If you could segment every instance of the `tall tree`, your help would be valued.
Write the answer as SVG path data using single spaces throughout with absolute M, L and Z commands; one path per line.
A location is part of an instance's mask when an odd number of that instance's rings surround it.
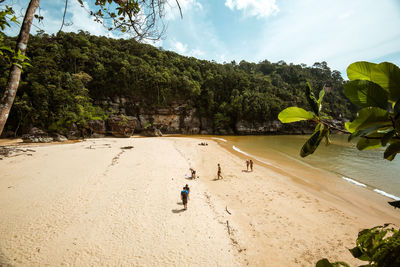
M 10 110 L 14 101 L 19 84 L 20 80 L 22 66 L 19 64 L 12 64 L 4 94 L 0 101 L 0 135 L 1 135 L 9 115 Z M 31 0 L 28 6 L 21 28 L 17 41 L 15 51 L 20 55 L 24 56 L 26 51 L 31 27 L 34 16 L 40 0 Z

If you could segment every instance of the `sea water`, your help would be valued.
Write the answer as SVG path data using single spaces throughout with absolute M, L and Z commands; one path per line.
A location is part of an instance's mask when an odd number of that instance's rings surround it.
M 253 156 L 267 164 L 275 164 L 271 160 L 271 155 L 274 155 L 274 159 L 282 158 L 286 160 L 292 160 L 311 167 L 325 170 L 334 173 L 338 179 L 343 179 L 350 183 L 360 186 L 368 188 L 380 194 L 385 195 L 391 199 L 400 200 L 400 154 L 391 162 L 383 158 L 384 149 L 358 151 L 354 142 L 347 142 L 347 135 L 332 135 L 331 138 L 332 143 L 328 146 L 322 143 L 315 153 L 305 158 L 300 157 L 300 151 L 302 146 L 309 137 L 305 135 L 281 135 L 277 136 L 220 136 L 216 138 L 219 142 L 223 140 L 226 145 L 230 146 L 235 150 L 247 156 Z

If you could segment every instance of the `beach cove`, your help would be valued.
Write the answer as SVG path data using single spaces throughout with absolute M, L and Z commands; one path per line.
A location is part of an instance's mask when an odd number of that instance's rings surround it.
M 0 265 L 9 266 L 69 265 L 79 266 L 214 266 L 313 266 L 321 258 L 345 261 L 352 265 L 362 263 L 353 258 L 347 249 L 354 246 L 357 233 L 362 229 L 390 222 L 400 226 L 400 212 L 387 205 L 388 198 L 347 182 L 327 179 L 328 172 L 286 162 L 277 166 L 255 160 L 254 172 L 247 172 L 245 166 L 246 155 L 224 146 L 224 141 L 208 138 L 162 137 L 160 138 L 92 139 L 70 144 L 29 146 L 32 151 L 13 157 L 5 157 L 0 162 Z M 186 183 L 191 187 L 191 193 L 187 211 L 183 212 L 179 192 Z M 191 168 L 195 169 L 200 179 L 192 180 L 184 178 Z M 217 180 L 217 163 L 221 163 L 223 180 Z M 197 145 L 206 141 L 208 146 Z M 27 145 L 18 144 L 22 149 Z

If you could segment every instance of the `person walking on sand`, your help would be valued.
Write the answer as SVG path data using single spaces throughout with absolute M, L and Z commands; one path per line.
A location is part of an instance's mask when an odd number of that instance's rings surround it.
M 253 170 L 253 161 L 250 159 L 249 163 L 250 165 L 251 173 Z
M 222 179 L 223 178 L 221 174 L 221 167 L 219 163 L 218 164 L 218 168 L 217 175 L 218 179 Z
M 246 163 L 247 171 L 249 170 L 249 164 L 250 164 L 248 159 L 247 161 L 246 159 Z
M 188 193 L 188 200 L 190 200 L 190 189 L 187 183 L 184 188 Z
M 181 199 L 183 203 L 184 206 L 184 210 L 187 210 L 187 205 L 189 193 L 185 188 L 184 186 L 183 189 L 181 192 Z

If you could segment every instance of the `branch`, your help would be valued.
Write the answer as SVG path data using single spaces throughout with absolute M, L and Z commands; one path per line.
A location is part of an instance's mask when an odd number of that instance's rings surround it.
M 58 32 L 61 32 L 62 28 L 63 28 L 66 14 L 67 8 L 68 0 L 65 0 L 65 5 L 63 17 L 61 26 Z
M 226 212 L 231 215 L 231 213 L 228 209 L 226 205 Z
M 176 0 L 176 2 L 178 6 L 180 12 L 181 18 L 182 20 L 183 18 L 183 16 L 181 7 L 178 0 Z

